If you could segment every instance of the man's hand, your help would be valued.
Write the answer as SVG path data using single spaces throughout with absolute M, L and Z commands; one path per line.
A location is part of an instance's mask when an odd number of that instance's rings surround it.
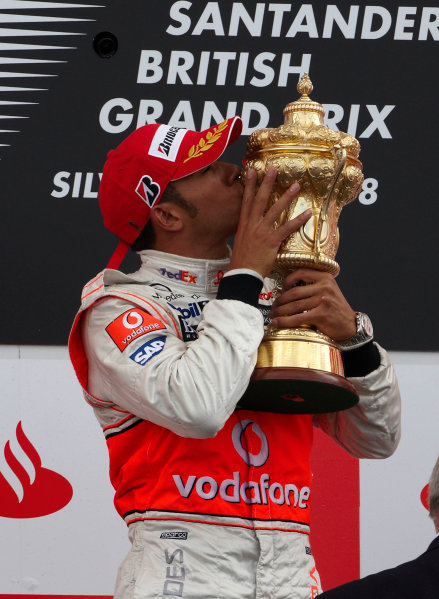
M 230 269 L 241 268 L 246 268 L 254 270 L 263 276 L 267 276 L 271 270 L 277 255 L 278 248 L 283 240 L 296 231 L 309 220 L 313 211 L 307 210 L 294 219 L 285 223 L 275 230 L 274 225 L 276 221 L 297 195 L 300 187 L 297 183 L 292 184 L 289 188 L 266 213 L 267 203 L 277 175 L 277 169 L 270 166 L 257 192 L 256 193 L 257 172 L 253 169 L 249 169 L 243 197 L 240 218 L 234 241 Z
M 305 324 L 313 326 L 336 341 L 341 341 L 351 338 L 356 332 L 356 313 L 350 306 L 340 290 L 333 276 L 329 273 L 308 269 L 298 269 L 285 278 L 283 290 L 279 297 L 274 302 L 269 316 L 276 327 L 293 328 Z

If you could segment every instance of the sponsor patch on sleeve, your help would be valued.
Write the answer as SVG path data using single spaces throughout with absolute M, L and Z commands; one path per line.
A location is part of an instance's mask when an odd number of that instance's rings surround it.
M 121 352 L 134 340 L 146 334 L 166 328 L 165 324 L 140 308 L 134 308 L 124 312 L 113 321 L 105 328 L 107 332 Z
M 182 339 L 186 342 L 196 340 L 198 337 L 198 332 L 192 327 L 188 324 L 186 320 L 183 316 L 179 315 L 178 317 L 182 334 Z
M 135 362 L 140 365 L 144 365 L 154 356 L 160 353 L 163 349 L 165 345 L 166 341 L 166 336 L 161 336 L 150 340 L 145 343 L 132 354 L 129 357 Z

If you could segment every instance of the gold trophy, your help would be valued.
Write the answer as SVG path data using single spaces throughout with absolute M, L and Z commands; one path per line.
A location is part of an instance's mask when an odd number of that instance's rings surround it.
M 301 187 L 299 194 L 288 209 L 284 211 L 275 226 L 279 226 L 288 219 L 292 219 L 308 208 L 313 212 L 311 219 L 295 233 L 281 244 L 271 276 L 275 282 L 275 293 L 282 289 L 284 279 L 290 272 L 302 267 L 325 271 L 337 276 L 340 266 L 333 260 L 338 249 L 339 237 L 337 224 L 342 207 L 356 199 L 363 182 L 362 165 L 359 159 L 360 143 L 349 134 L 327 128 L 323 123 L 324 111 L 322 105 L 309 98 L 313 88 L 309 75 L 305 73 L 296 87 L 301 96 L 297 101 L 289 103 L 284 109 L 285 123 L 277 128 L 267 128 L 255 131 L 249 137 L 243 173 L 244 179 L 250 167 L 257 171 L 259 185 L 269 166 L 276 166 L 278 174 L 269 205 L 276 202 L 293 181 L 298 181 Z M 358 402 L 358 396 L 354 388 L 344 376 L 341 353 L 332 339 L 311 326 L 288 329 L 277 329 L 269 325 L 259 349 L 256 367 L 248 388 L 238 407 L 288 413 L 320 413 L 337 411 L 351 407 Z

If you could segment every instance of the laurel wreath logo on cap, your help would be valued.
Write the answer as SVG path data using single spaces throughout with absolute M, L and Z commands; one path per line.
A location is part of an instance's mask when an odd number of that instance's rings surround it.
M 191 159 L 196 158 L 202 155 L 202 153 L 210 149 L 215 142 L 218 141 L 221 136 L 222 132 L 226 129 L 228 125 L 228 121 L 226 120 L 218 125 L 211 131 L 206 134 L 206 138 L 201 139 L 196 146 L 194 145 L 190 148 L 188 152 L 188 156 L 183 163 L 185 163 Z

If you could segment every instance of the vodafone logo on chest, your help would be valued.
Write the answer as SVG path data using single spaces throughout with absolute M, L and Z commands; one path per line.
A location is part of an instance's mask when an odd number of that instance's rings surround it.
M 213 476 L 198 476 L 190 473 L 184 480 L 181 475 L 173 474 L 172 477 L 181 497 L 188 500 L 194 497 L 207 501 L 218 499 L 227 503 L 264 505 L 275 504 L 281 506 L 285 505 L 303 510 L 308 509 L 308 501 L 310 497 L 310 488 L 306 485 L 301 486 L 299 482 L 288 481 L 282 483 L 272 480 L 269 471 L 257 470 L 265 465 L 270 455 L 268 439 L 259 424 L 247 419 L 237 422 L 231 433 L 233 447 L 243 462 L 250 468 L 248 476 L 255 480 L 250 480 L 238 470 L 239 464 L 235 464 L 237 469 L 230 473 L 230 477 L 219 481 Z
M 121 352 L 134 340 L 148 333 L 157 331 L 166 328 L 164 323 L 155 318 L 145 311 L 137 307 L 136 309 L 128 310 L 119 316 L 106 327 L 106 331 Z
M 232 434 L 232 441 L 235 449 L 245 463 L 249 466 L 259 467 L 265 464 L 269 456 L 268 441 L 266 436 L 259 425 L 250 420 L 242 420 L 235 425 Z M 256 454 L 245 448 L 242 439 L 246 431 L 248 426 L 258 438 L 261 446 L 260 451 Z

